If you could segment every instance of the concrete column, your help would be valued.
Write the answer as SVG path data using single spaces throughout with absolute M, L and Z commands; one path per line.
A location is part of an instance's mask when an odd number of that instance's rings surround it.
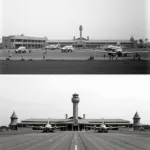
M 14 38 L 14 50 L 16 48 L 15 43 L 15 35 Z
M 83 114 L 83 119 L 85 119 L 85 114 Z
M 66 119 L 68 119 L 68 114 L 66 114 Z

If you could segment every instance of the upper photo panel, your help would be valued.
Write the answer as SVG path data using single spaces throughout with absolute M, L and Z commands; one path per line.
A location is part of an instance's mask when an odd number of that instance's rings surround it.
M 0 74 L 150 74 L 150 4 L 149 0 L 54 0 L 0 0 L 1 11 L 0 12 Z

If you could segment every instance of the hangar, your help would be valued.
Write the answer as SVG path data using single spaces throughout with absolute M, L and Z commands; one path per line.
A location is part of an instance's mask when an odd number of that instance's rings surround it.
M 130 121 L 122 119 L 88 119 L 84 113 L 83 116 L 83 117 L 78 116 L 78 104 L 80 101 L 79 95 L 75 93 L 72 97 L 71 100 L 73 104 L 73 116 L 69 117 L 68 117 L 67 113 L 64 118 L 65 119 L 49 119 L 49 123 L 53 126 L 66 126 L 62 129 L 65 130 L 85 130 L 85 129 L 87 125 L 92 127 L 93 126 L 100 126 L 100 124 L 104 121 L 107 127 L 107 125 L 110 125 L 116 127 L 123 127 L 121 126 L 129 127 L 133 127 L 133 123 L 130 123 Z M 17 120 L 18 118 L 15 112 L 14 112 L 11 117 L 11 120 L 10 127 L 13 129 L 25 128 L 29 126 L 34 126 L 38 127 L 43 126 L 43 127 L 47 124 L 48 120 L 48 118 L 46 119 L 30 118 L 30 119 L 23 120 L 19 123 L 17 123 Z M 136 118 L 135 124 L 136 122 L 137 126 L 135 125 L 136 127 L 140 125 L 139 120 L 140 118 L 138 114 L 136 114 L 133 119 Z

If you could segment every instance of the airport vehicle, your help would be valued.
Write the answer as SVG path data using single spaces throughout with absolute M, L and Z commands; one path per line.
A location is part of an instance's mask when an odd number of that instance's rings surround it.
M 49 123 L 49 119 L 48 122 L 45 126 L 46 127 L 40 126 L 41 127 L 35 126 L 27 126 L 32 128 L 35 129 L 43 130 L 43 132 L 53 132 L 57 129 L 66 127 L 64 126 L 55 126 L 57 125 L 53 126 Z
M 15 53 L 26 53 L 27 51 L 26 47 L 20 46 L 19 48 L 15 50 Z
M 65 53 L 69 52 L 73 52 L 74 51 L 74 47 L 72 45 L 70 46 L 63 46 L 65 47 L 61 48 L 61 52 L 67 52 Z
M 122 49 L 128 49 L 126 47 L 122 47 L 120 44 L 119 47 L 117 43 L 117 46 L 111 45 L 108 46 L 104 48 L 100 48 L 104 50 L 103 51 L 101 50 L 94 50 L 96 51 L 100 51 L 98 52 L 104 53 L 104 57 L 106 53 L 107 55 L 108 54 L 109 57 L 117 57 L 115 58 L 120 57 L 127 57 L 128 54 L 134 54 L 134 59 L 138 58 L 139 59 L 140 59 L 140 55 L 138 54 L 143 53 L 148 53 L 148 51 L 125 51 Z
M 61 48 L 60 47 L 60 45 L 58 44 L 56 45 L 50 45 L 44 46 L 46 47 L 43 49 L 49 50 L 53 50 Z
M 119 129 L 117 127 L 113 127 L 111 126 L 107 127 L 104 122 L 104 119 L 102 123 L 98 128 L 97 126 L 91 127 L 92 126 L 87 126 L 85 127 L 94 129 L 94 131 L 105 133 L 108 133 L 108 130 L 113 130 L 117 129 L 115 130 Z

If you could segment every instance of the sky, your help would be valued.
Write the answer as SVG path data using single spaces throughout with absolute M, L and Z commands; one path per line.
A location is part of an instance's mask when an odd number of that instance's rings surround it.
M 133 121 L 133 117 L 136 112 L 136 110 L 141 118 L 141 124 L 150 124 L 150 118 L 149 116 L 150 112 L 149 105 L 150 107 L 149 87 L 150 83 L 149 76 L 129 76 L 121 75 L 123 76 L 91 75 L 27 75 L 13 75 L 10 76 L 6 75 L 0 77 L 0 115 L 0 125 L 8 125 L 10 122 L 10 118 L 14 110 L 18 117 L 18 122 L 25 119 L 34 118 L 46 118 L 44 119 L 53 118 L 63 119 L 67 113 L 70 118 L 73 114 L 73 105 L 71 101 L 72 95 L 75 93 L 79 94 L 80 99 L 79 106 L 79 116 L 83 118 L 83 114 L 86 114 L 86 118 L 93 119 L 114 119 L 118 118 L 128 120 L 132 123 Z
M 132 35 L 135 39 L 146 38 L 150 39 L 150 4 L 149 0 L 0 0 L 1 11 L 0 12 L 0 25 L 1 29 L 0 33 L 0 37 L 4 36 L 13 35 L 19 35 L 23 34 L 27 36 L 44 37 L 46 36 L 49 39 L 73 39 L 73 36 L 79 37 L 79 25 L 83 25 L 83 38 L 88 36 L 92 39 L 129 39 Z

